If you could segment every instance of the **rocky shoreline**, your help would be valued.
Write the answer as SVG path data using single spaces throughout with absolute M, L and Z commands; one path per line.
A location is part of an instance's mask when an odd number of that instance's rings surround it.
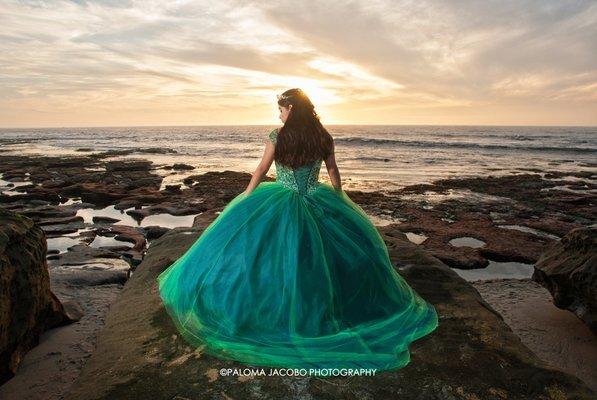
M 543 250 L 573 228 L 587 226 L 596 220 L 595 201 L 597 197 L 596 173 L 588 171 L 571 173 L 530 170 L 511 175 L 445 179 L 426 184 L 408 186 L 396 191 L 369 192 L 352 190 L 346 192 L 373 217 L 378 225 L 393 224 L 402 232 L 415 236 L 423 247 L 451 267 L 462 269 L 484 268 L 492 261 L 535 263 Z M 124 253 L 131 258 L 141 258 L 148 237 L 157 238 L 166 231 L 165 226 L 128 226 L 116 220 L 128 219 L 130 223 L 139 223 L 151 215 L 191 216 L 222 207 L 245 188 L 250 179 L 250 174 L 229 171 L 194 174 L 190 171 L 193 167 L 181 164 L 155 166 L 149 161 L 141 159 L 113 160 L 119 156 L 130 154 L 134 150 L 105 152 L 76 157 L 33 157 L 0 155 L 0 207 L 31 217 L 50 238 L 84 231 L 82 238 L 88 245 L 97 236 L 111 236 L 134 245 L 129 249 L 106 246 L 82 258 L 118 258 Z M 110 207 L 118 216 L 94 216 L 92 223 L 86 223 L 77 211 Z M 162 186 L 163 177 L 157 171 L 189 171 L 180 184 Z M 61 260 L 67 255 L 56 254 L 53 264 L 66 265 Z M 472 246 L 466 244 L 467 238 L 477 239 Z M 457 240 L 463 240 L 464 245 L 459 245 Z M 66 260 L 69 266 L 74 260 Z
M 52 365 L 68 362 L 64 382 L 46 382 L 44 397 L 34 397 L 38 389 L 31 390 L 29 398 L 62 398 L 95 346 L 95 336 L 103 326 L 103 319 L 130 276 L 145 257 L 148 247 L 180 222 L 179 217 L 195 227 L 205 227 L 228 202 L 245 188 L 251 174 L 229 171 L 192 174 L 192 167 L 180 164 L 157 166 L 146 160 L 113 159 L 131 153 L 110 151 L 87 156 L 67 157 L 35 157 L 0 155 L 0 207 L 27 216 L 42 228 L 48 240 L 48 264 L 52 290 L 61 301 L 76 299 L 82 304 L 86 316 L 72 326 L 78 325 L 78 333 L 63 334 L 71 343 L 61 342 L 67 353 Z M 597 190 L 594 174 L 587 172 L 569 173 L 529 170 L 514 175 L 445 179 L 430 184 L 409 186 L 397 191 L 383 192 L 347 191 L 348 195 L 366 211 L 380 228 L 395 235 L 405 234 L 408 239 L 449 267 L 465 271 L 487 267 L 494 263 L 517 263 L 524 267 L 536 263 L 543 252 L 573 228 L 588 226 L 596 220 L 594 204 Z M 35 362 L 31 362 L 22 374 L 0 387 L 0 393 L 23 385 L 25 374 L 35 374 Z M 159 170 L 187 174 L 179 185 L 164 185 Z M 73 342 L 86 343 L 73 349 Z M 579 375 L 587 381 L 587 374 L 581 371 Z M 596 382 L 586 382 L 595 388 Z

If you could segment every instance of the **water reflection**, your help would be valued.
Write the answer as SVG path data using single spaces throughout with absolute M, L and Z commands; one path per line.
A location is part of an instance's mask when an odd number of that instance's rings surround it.
M 557 240 L 561 239 L 557 236 L 534 228 L 526 227 L 528 226 L 516 225 L 496 225 L 501 228 L 508 229 L 517 230 L 522 232 L 534 234 L 535 235 L 544 237 L 556 240 Z
M 463 236 L 465 237 L 460 237 L 454 238 L 449 241 L 449 244 L 455 247 L 465 247 L 478 248 L 482 247 L 486 244 L 484 241 L 471 237 Z
M 85 223 L 93 224 L 93 217 L 107 217 L 119 220 L 113 225 L 122 225 L 138 227 L 159 226 L 168 228 L 185 227 L 191 227 L 197 214 L 178 216 L 166 213 L 162 213 L 146 216 L 140 222 L 125 212 L 136 208 L 132 207 L 124 210 L 115 209 L 114 204 L 101 209 L 95 209 L 89 208 L 79 209 L 76 215 L 82 217 Z
M 116 209 L 114 205 L 111 205 L 101 209 L 85 208 L 77 210 L 77 216 L 81 216 L 84 220 L 85 223 L 93 224 L 93 217 L 107 217 L 119 220 L 117 224 L 132 226 L 139 226 L 138 222 L 133 218 L 130 215 L 126 214 L 126 211 L 134 209 L 134 207 L 129 208 L 124 210 L 120 210 Z
M 495 279 L 530 279 L 534 271 L 534 265 L 530 264 L 515 262 L 499 262 L 490 260 L 488 266 L 484 268 L 466 270 L 455 268 L 451 268 L 462 277 L 468 281 Z
M 125 246 L 130 248 L 134 245 L 131 243 L 115 239 L 115 237 L 99 236 L 98 234 L 94 239 L 89 245 L 90 247 L 97 248 L 104 247 L 121 246 Z
M 191 227 L 195 218 L 197 214 L 192 215 L 176 216 L 169 214 L 163 213 L 161 214 L 156 214 L 145 217 L 141 222 L 140 226 L 144 227 L 156 225 L 172 229 L 178 227 Z
M 71 237 L 61 236 L 59 237 L 47 238 L 47 244 L 48 252 L 55 250 L 57 250 L 62 253 L 66 252 L 68 248 L 81 243 L 81 240 L 76 239 Z
M 412 232 L 405 232 L 406 237 L 407 235 L 408 240 L 412 242 L 412 243 L 419 244 L 423 243 L 428 237 L 426 235 L 418 233 Z

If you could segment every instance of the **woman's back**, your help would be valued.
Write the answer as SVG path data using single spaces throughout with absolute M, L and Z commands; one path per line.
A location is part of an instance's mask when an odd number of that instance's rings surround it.
M 320 183 L 318 179 L 323 160 L 319 158 L 312 162 L 297 168 L 292 168 L 275 161 L 276 175 L 276 181 L 280 183 L 284 186 L 293 190 L 302 195 L 310 194 L 318 187 Z M 277 141 L 278 127 L 270 132 L 269 137 L 273 144 L 275 145 Z

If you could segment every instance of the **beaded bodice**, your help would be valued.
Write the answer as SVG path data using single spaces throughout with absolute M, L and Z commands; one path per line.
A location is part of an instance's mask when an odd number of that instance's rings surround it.
M 318 159 L 313 162 L 294 169 L 279 163 L 275 160 L 276 176 L 276 181 L 286 187 L 293 190 L 302 195 L 309 194 L 313 192 L 320 184 L 318 179 L 323 159 Z M 275 146 L 277 138 L 278 129 L 276 128 L 270 132 L 269 137 Z

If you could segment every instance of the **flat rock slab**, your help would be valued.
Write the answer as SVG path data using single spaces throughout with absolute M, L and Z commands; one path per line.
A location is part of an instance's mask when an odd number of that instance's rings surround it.
M 163 306 L 157 291 L 157 276 L 188 249 L 199 236 L 202 228 L 175 228 L 152 243 L 144 260 L 127 283 L 107 314 L 105 327 L 99 334 L 96 348 L 66 400 L 119 399 L 349 399 L 459 399 L 476 400 L 533 399 L 593 399 L 597 397 L 580 379 L 550 367 L 535 356 L 518 338 L 504 322 L 501 316 L 488 305 L 473 287 L 444 264 L 419 247 L 409 242 L 402 233 L 395 231 L 382 231 L 392 258 L 401 274 L 415 290 L 436 307 L 440 318 L 439 325 L 435 331 L 411 344 L 411 363 L 398 371 L 381 372 L 373 376 L 355 376 L 349 377 L 221 376 L 218 371 L 223 368 L 260 369 L 230 360 L 222 360 L 189 347 L 180 336 Z

